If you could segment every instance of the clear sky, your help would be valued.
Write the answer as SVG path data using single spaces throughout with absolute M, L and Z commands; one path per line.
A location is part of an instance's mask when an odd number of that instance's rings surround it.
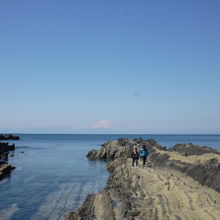
M 1 99 L 0 114 L 0 132 L 59 133 L 220 133 L 220 4 L 220 0 L 108 0 L 31 0 L 0 0 L 0 95 Z

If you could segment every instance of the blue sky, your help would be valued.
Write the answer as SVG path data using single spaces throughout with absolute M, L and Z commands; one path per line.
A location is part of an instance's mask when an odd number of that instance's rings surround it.
M 220 16 L 220 2 L 216 0 L 209 1 L 199 0 L 158 1 L 146 0 L 113 0 L 109 1 L 83 0 L 68 0 L 64 1 L 50 0 L 31 1 L 27 0 L 1 0 L 0 5 L 0 91 L 1 97 L 0 120 L 0 132 L 57 133 L 220 133 Z

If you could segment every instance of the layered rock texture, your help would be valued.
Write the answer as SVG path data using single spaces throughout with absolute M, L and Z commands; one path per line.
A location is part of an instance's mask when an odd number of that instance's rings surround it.
M 0 134 L 0 140 L 18 140 L 21 138 L 19 136 L 15 136 L 10 134 Z
M 3 142 L 2 144 L 0 141 L 0 180 L 4 177 L 10 174 L 11 172 L 15 167 L 10 165 L 10 164 L 7 163 L 8 159 L 9 150 L 10 151 L 11 151 L 15 150 L 15 146 L 14 144 L 12 145 Z
M 103 144 L 100 150 L 93 150 L 87 154 L 89 159 L 103 159 L 108 160 L 107 168 L 111 173 L 106 186 L 102 192 L 88 196 L 84 203 L 76 212 L 71 213 L 66 217 L 70 220 L 86 219 L 111 220 L 158 219 L 165 220 L 172 219 L 205 220 L 214 219 L 218 220 L 220 215 L 220 158 L 219 151 L 206 147 L 189 144 L 178 144 L 168 150 L 153 140 L 134 139 L 136 140 L 120 139 L 116 141 L 111 141 Z M 147 163 L 148 167 L 142 167 L 140 163 L 138 167 L 132 168 L 130 156 L 135 146 L 141 149 L 142 145 L 146 145 L 150 153 Z

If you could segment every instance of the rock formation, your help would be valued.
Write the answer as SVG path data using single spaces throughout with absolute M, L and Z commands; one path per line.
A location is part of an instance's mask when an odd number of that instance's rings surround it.
M 100 150 L 92 150 L 87 155 L 89 159 L 103 159 L 108 160 L 107 169 L 111 172 L 105 189 L 97 194 L 89 195 L 81 207 L 75 212 L 69 213 L 67 217 L 70 220 L 81 220 L 93 219 L 100 220 L 102 219 L 111 220 L 158 219 L 164 220 L 169 219 L 200 219 L 204 220 L 213 219 L 219 219 L 220 213 L 220 156 L 218 151 L 207 147 L 198 146 L 190 144 L 184 145 L 176 145 L 168 150 L 153 140 L 136 139 L 132 140 L 124 139 L 120 139 L 116 141 L 111 141 L 103 144 Z M 134 147 L 140 148 L 142 145 L 146 145 L 150 153 L 148 160 L 149 167 L 145 168 L 139 167 L 132 169 L 130 155 Z
M 189 144 L 177 144 L 167 150 L 172 151 L 179 152 L 180 154 L 185 156 L 196 155 L 201 155 L 207 153 L 211 153 L 220 154 L 220 151 L 214 149 L 206 146 L 193 145 L 192 143 L 187 143 Z
M 2 144 L 0 141 L 0 180 L 5 176 L 9 174 L 10 174 L 11 170 L 12 170 L 16 167 L 10 165 L 10 164 L 7 163 L 8 157 L 9 150 L 10 151 L 11 151 L 15 150 L 15 146 L 14 144 L 10 145 L 11 144 L 5 143 L 3 142 Z
M 11 151 L 15 150 L 15 146 L 14 144 L 10 145 L 6 142 L 7 143 L 1 142 L 0 143 L 0 160 L 7 160 L 8 156 L 8 152 Z
M 12 171 L 15 167 L 5 162 L 1 161 L 0 162 L 0 180 L 4 177 L 10 174 L 11 173 L 11 169 Z
M 93 150 L 89 152 L 87 156 L 90 160 L 99 159 L 112 160 L 117 158 L 121 158 L 125 157 L 126 158 L 130 157 L 135 147 L 136 147 L 140 150 L 144 144 L 150 153 L 155 152 L 155 149 L 165 150 L 167 149 L 163 147 L 158 143 L 152 139 L 146 140 L 140 138 L 132 140 L 130 140 L 126 138 L 122 138 L 115 141 L 110 141 L 102 145 L 101 149 L 97 150 Z
M 0 140 L 18 140 L 21 138 L 19 136 L 15 136 L 10 134 L 0 134 Z

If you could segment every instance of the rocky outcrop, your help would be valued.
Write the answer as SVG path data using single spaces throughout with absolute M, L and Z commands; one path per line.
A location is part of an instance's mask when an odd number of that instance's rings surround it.
M 179 160 L 171 159 L 169 153 L 162 154 L 158 153 L 154 154 L 150 155 L 149 160 L 154 167 L 164 168 L 169 169 L 173 169 L 181 172 L 191 177 L 202 185 L 205 185 L 214 189 L 219 192 L 220 192 L 220 161 L 215 158 L 208 160 L 204 163 L 200 164 L 201 163 L 191 163 Z M 198 159 L 199 161 L 199 157 L 197 157 Z
M 135 147 L 136 147 L 140 150 L 144 144 L 150 153 L 155 152 L 155 149 L 166 150 L 166 148 L 161 146 L 161 145 L 154 140 L 153 139 L 145 140 L 141 138 L 130 140 L 126 138 L 122 138 L 115 141 L 110 141 L 102 145 L 101 149 L 97 150 L 93 150 L 88 153 L 87 157 L 92 160 L 96 159 L 100 159 L 111 160 L 119 158 L 126 158 L 130 157 Z
M 11 151 L 15 150 L 15 146 L 14 144 L 10 145 L 10 144 L 2 142 L 4 143 L 1 143 L 0 141 L 0 160 L 7 160 L 8 158 L 8 152 Z
M 132 202 L 132 192 L 138 188 L 131 187 L 132 178 L 128 178 L 130 170 L 125 166 L 126 159 L 122 162 L 118 157 L 114 162 L 118 163 L 118 167 L 114 166 L 110 167 L 112 168 L 114 167 L 114 171 L 110 177 L 107 184 L 105 190 L 99 193 L 93 195 L 89 195 L 79 210 L 76 212 L 69 213 L 67 217 L 70 220 L 77 220 L 81 219 L 85 220 L 94 219 L 106 219 L 110 220 L 119 219 L 132 219 L 140 214 L 140 210 L 135 207 Z
M 139 138 L 133 140 L 121 139 L 103 144 L 100 150 L 93 150 L 88 153 L 88 159 L 108 159 L 107 168 L 111 173 L 106 186 L 103 191 L 93 195 L 89 195 L 81 207 L 75 212 L 69 213 L 67 217 L 70 220 L 104 219 L 113 220 L 118 219 L 122 220 L 149 219 L 218 219 L 220 212 L 220 184 L 220 155 L 213 149 L 205 147 L 197 146 L 193 149 L 194 145 L 176 145 L 172 148 L 168 150 L 153 140 L 144 140 Z M 148 159 L 148 168 L 142 168 L 140 167 L 132 169 L 130 155 L 134 147 L 140 148 L 145 144 L 150 152 Z M 202 186 L 200 185 L 208 186 L 208 189 Z
M 11 151 L 15 150 L 15 145 L 13 144 L 11 145 L 7 143 L 2 142 L 4 143 L 0 143 L 0 180 L 4 177 L 10 174 L 11 172 L 15 167 L 7 163 L 9 151 Z
M 174 151 L 180 153 L 180 154 L 185 156 L 196 155 L 201 155 L 207 153 L 211 153 L 220 154 L 220 151 L 214 149 L 206 146 L 193 145 L 192 143 L 187 143 L 189 144 L 177 144 L 167 150 L 172 151 Z
M 21 137 L 9 134 L 0 134 L 0 140 L 19 140 L 20 138 Z
M 11 173 L 11 169 L 12 171 L 15 167 L 5 162 L 1 161 L 0 162 L 0 180 L 4 177 L 10 174 Z
M 13 144 L 11 145 L 6 142 L 0 142 L 0 154 L 4 152 L 11 151 L 15 150 L 15 145 Z

